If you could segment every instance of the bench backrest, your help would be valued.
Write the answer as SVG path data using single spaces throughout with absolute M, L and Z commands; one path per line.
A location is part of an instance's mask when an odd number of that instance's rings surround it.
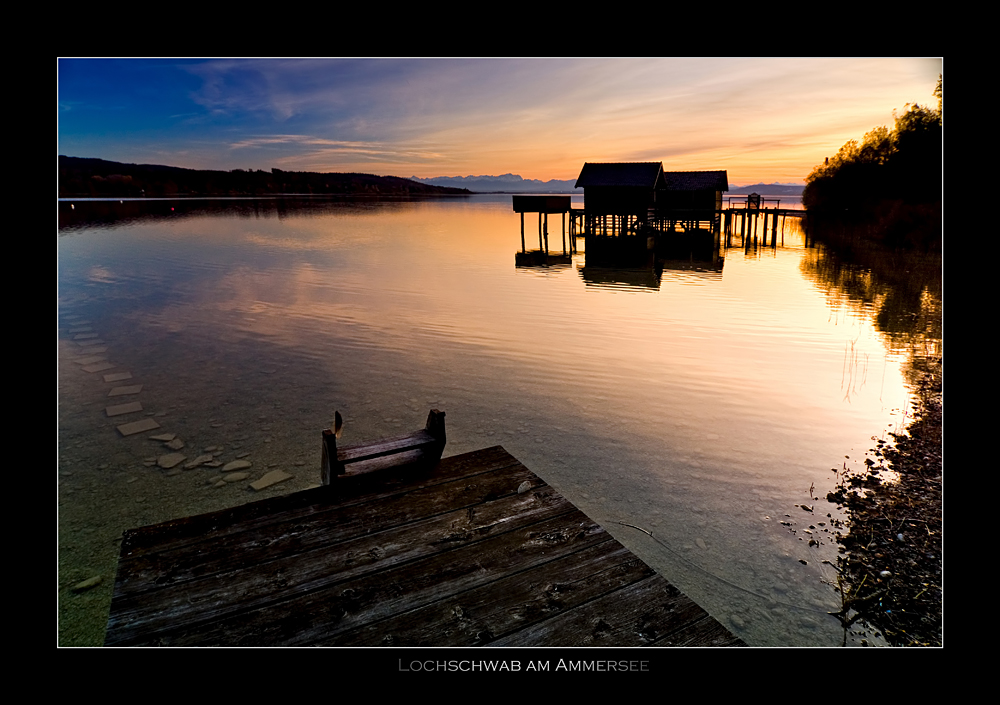
M 446 442 L 445 423 L 445 412 L 431 409 L 425 428 L 413 433 L 366 443 L 337 447 L 337 439 L 334 430 L 326 429 L 322 432 L 323 448 L 321 464 L 321 477 L 324 485 L 329 485 L 337 476 L 354 475 L 406 464 L 425 462 L 435 462 L 440 459 Z

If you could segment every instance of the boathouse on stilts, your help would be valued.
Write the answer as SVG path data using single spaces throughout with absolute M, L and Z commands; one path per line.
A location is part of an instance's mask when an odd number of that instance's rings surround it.
M 521 224 L 521 251 L 514 256 L 518 267 L 554 266 L 559 267 L 569 266 L 571 262 L 571 255 L 575 250 L 575 238 L 571 229 L 567 249 L 567 238 L 566 217 L 568 213 L 572 222 L 571 196 L 521 195 L 513 195 L 513 211 L 520 214 Z M 552 254 L 549 249 L 549 239 L 548 218 L 549 214 L 561 214 L 562 249 L 561 254 Z M 538 213 L 538 249 L 529 251 L 526 247 L 524 221 L 524 213 Z
M 575 186 L 584 190 L 583 234 L 611 236 L 637 232 L 639 227 L 647 221 L 651 209 L 655 208 L 657 195 L 665 190 L 664 174 L 661 162 L 609 163 L 588 163 L 584 164 Z
M 660 230 L 674 230 L 681 228 L 686 231 L 702 229 L 718 234 L 720 227 L 723 193 L 729 190 L 727 171 L 678 171 L 664 172 L 664 187 L 655 197 L 655 211 L 651 225 Z
M 583 166 L 575 186 L 584 189 L 585 208 L 582 216 L 582 233 L 603 236 L 637 234 L 646 226 L 660 232 L 703 229 L 718 233 L 723 192 L 729 189 L 727 171 L 664 171 L 661 162 L 588 163 Z
M 719 262 L 719 237 L 721 230 L 722 193 L 729 189 L 727 171 L 665 171 L 661 162 L 590 163 L 586 162 L 575 185 L 584 189 L 584 208 L 581 213 L 572 215 L 571 229 L 585 235 L 588 264 L 596 263 L 601 266 L 657 267 L 661 261 L 679 260 Z

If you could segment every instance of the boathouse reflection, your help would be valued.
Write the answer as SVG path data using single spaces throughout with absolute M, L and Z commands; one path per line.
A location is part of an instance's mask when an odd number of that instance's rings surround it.
M 721 279 L 724 258 L 721 252 L 719 235 L 709 231 L 699 230 L 673 233 L 671 238 L 658 237 L 612 236 L 591 235 L 585 238 L 585 263 L 577 268 L 581 277 L 588 286 L 628 287 L 648 290 L 659 288 L 664 270 L 694 272 L 712 279 Z

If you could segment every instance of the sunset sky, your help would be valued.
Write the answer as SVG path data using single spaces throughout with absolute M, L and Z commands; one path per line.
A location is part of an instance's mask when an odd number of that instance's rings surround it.
M 816 164 L 878 125 L 892 125 L 892 112 L 914 102 L 937 107 L 932 93 L 944 62 L 939 58 L 680 58 L 537 59 L 59 59 L 58 63 L 58 154 L 201 169 L 272 169 L 427 177 L 514 174 L 541 180 L 576 178 L 585 161 L 662 161 L 666 170 L 728 170 L 730 184 L 801 183 Z

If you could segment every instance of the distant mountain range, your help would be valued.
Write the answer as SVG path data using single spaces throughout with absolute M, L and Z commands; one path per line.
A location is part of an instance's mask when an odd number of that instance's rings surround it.
M 468 189 L 475 192 L 502 193 L 583 193 L 583 189 L 574 189 L 576 179 L 543 181 L 535 179 L 525 179 L 519 175 L 509 173 L 499 176 L 489 176 L 491 175 L 420 178 L 413 176 L 410 180 L 429 185 Z
M 804 184 L 787 184 L 775 183 L 771 184 L 757 183 L 744 186 L 739 186 L 731 185 L 727 195 L 756 193 L 769 196 L 801 196 L 804 188 Z
M 509 173 L 499 176 L 488 175 L 421 178 L 412 175 L 409 180 L 430 185 L 464 188 L 474 192 L 503 193 L 583 193 L 583 189 L 574 188 L 577 179 L 543 181 L 535 179 L 525 179 L 519 175 Z M 728 194 L 747 193 L 758 193 L 762 195 L 774 195 L 800 196 L 804 188 L 803 184 L 784 184 L 778 183 L 770 184 L 758 183 L 744 186 L 731 185 Z

